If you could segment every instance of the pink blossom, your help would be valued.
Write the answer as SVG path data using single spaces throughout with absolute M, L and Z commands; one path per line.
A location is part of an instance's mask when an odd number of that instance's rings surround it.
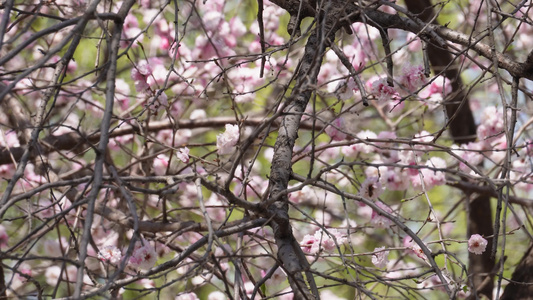
M 415 142 L 415 146 L 414 147 L 415 149 L 424 150 L 430 150 L 431 146 L 429 145 L 424 145 L 427 144 L 431 144 L 433 141 L 433 135 L 428 132 L 424 130 L 414 135 L 413 142 Z M 425 143 L 423 144 L 416 144 L 416 142 Z
M 222 293 L 224 292 L 219 291 L 216 291 L 212 292 L 208 295 L 207 300 L 224 300 L 228 299 L 226 295 L 226 294 Z
M 2 225 L 0 225 L 0 249 L 7 246 L 8 239 L 9 237 L 4 226 Z
M 50 286 L 56 286 L 59 280 L 61 272 L 61 268 L 58 266 L 51 266 L 46 269 L 45 274 L 46 283 Z
M 420 51 L 422 49 L 422 45 L 420 39 L 413 33 L 409 32 L 407 35 L 407 42 L 409 43 L 408 47 L 409 51 L 414 52 Z
M 387 80 L 386 78 L 381 78 L 371 83 L 371 93 L 375 96 L 378 101 L 383 101 L 396 100 L 400 99 L 399 95 L 395 88 L 388 85 Z
M 173 299 L 176 300 L 199 300 L 198 296 L 195 293 L 191 292 L 189 293 L 183 293 L 178 295 Z
M 486 247 L 488 243 L 488 241 L 478 234 L 472 234 L 468 241 L 468 251 L 475 254 L 480 255 L 486 250 Z
M 367 60 L 363 47 L 360 43 L 356 42 L 355 44 L 349 45 L 344 46 L 343 49 L 344 54 L 348 57 L 356 71 L 362 70 L 365 67 Z M 365 32 L 362 36 L 367 36 L 369 32 Z
M 4 165 L 0 165 L 0 178 L 11 178 L 14 174 L 16 170 L 13 164 L 6 164 Z
M 491 143 L 498 139 L 499 136 L 503 134 L 504 129 L 503 118 L 503 113 L 494 106 L 489 107 L 485 108 L 481 116 L 482 123 L 478 126 L 477 131 L 477 135 L 480 141 L 484 141 L 490 144 Z
M 403 89 L 401 90 L 402 94 L 410 95 L 409 94 L 417 91 L 426 82 L 426 78 L 424 74 L 424 66 L 414 66 L 406 65 L 402 71 L 402 75 L 398 78 L 399 82 Z
M 477 166 L 483 161 L 484 157 L 481 152 L 484 147 L 484 142 L 471 142 L 465 145 L 461 145 L 460 147 L 455 146 L 454 148 L 458 150 L 452 150 L 453 152 L 466 162 L 473 166 Z M 464 163 L 460 160 L 459 165 L 460 170 L 470 173 L 472 170 Z
M 156 114 L 161 111 L 168 107 L 168 98 L 166 94 L 164 93 L 159 94 L 161 95 L 154 95 L 154 97 L 152 97 L 148 98 L 147 102 L 147 106 L 148 108 L 151 112 Z
M 115 151 L 120 150 L 122 146 L 123 147 L 133 142 L 134 136 L 131 134 L 127 134 L 129 135 L 119 136 L 110 139 L 108 145 L 111 149 Z M 77 164 L 78 168 L 81 168 L 81 166 Z
M 420 98 L 438 102 L 443 101 L 444 97 L 452 92 L 452 88 L 450 82 L 447 78 L 442 76 L 438 76 L 428 85 L 422 89 L 418 95 Z
M 441 171 L 435 170 L 433 169 L 446 169 L 446 162 L 442 158 L 436 157 L 431 157 L 426 163 L 427 168 L 422 169 L 420 172 L 423 178 L 425 187 L 428 190 L 435 186 L 442 185 L 446 183 L 445 173 Z M 419 176 L 414 175 L 412 179 L 412 183 L 414 187 L 420 187 L 420 180 Z
M 137 92 L 141 92 L 146 90 L 150 87 L 147 82 L 148 76 L 150 76 L 152 72 L 152 69 L 150 65 L 146 60 L 141 60 L 131 71 L 131 77 L 134 81 L 134 83 Z
M 388 259 L 389 251 L 384 251 L 385 247 L 379 247 L 374 249 L 374 254 L 372 257 L 372 262 L 377 268 L 381 268 L 385 267 L 388 263 L 389 261 Z
M 420 246 L 417 244 L 413 243 L 413 246 L 412 244 L 411 249 L 415 255 L 422 259 L 426 260 L 427 258 L 427 257 Z
M 349 77 L 348 79 L 340 80 L 335 89 L 335 93 L 340 100 L 347 100 L 353 98 L 355 94 L 354 92 L 359 90 L 353 78 Z
M 384 149 L 387 148 L 392 147 L 393 145 L 394 140 L 398 138 L 395 132 L 389 131 L 382 131 L 377 135 L 377 139 L 390 140 L 390 142 L 376 142 L 376 146 L 377 146 L 379 151 L 391 151 L 388 149 Z
M 172 129 L 168 129 L 164 130 L 160 130 L 156 136 L 156 140 L 160 142 L 164 145 L 174 146 L 172 147 L 180 146 L 187 143 L 190 138 L 192 134 L 191 130 L 187 129 L 181 129 L 175 132 L 174 133 Z
M 145 240 L 143 240 L 144 245 L 141 245 L 140 242 L 137 243 L 136 248 L 133 252 L 132 256 L 130 258 L 130 263 L 137 268 L 145 270 L 152 268 L 155 264 L 157 260 L 157 254 L 155 250 L 149 242 Z
M 376 148 L 369 142 L 365 143 L 364 141 L 368 139 L 376 139 L 377 137 L 374 132 L 368 130 L 364 130 L 356 134 L 356 138 L 361 141 L 357 144 L 346 146 L 341 147 L 341 151 L 345 156 L 353 158 L 357 157 L 359 152 L 366 153 L 370 153 L 374 152 Z
M 344 118 L 340 116 L 332 120 L 331 124 L 326 127 L 325 132 L 335 141 L 341 141 L 345 139 L 347 135 L 341 130 L 345 130 L 344 122 Z
M 117 264 L 120 260 L 122 256 L 122 254 L 120 250 L 115 246 L 111 245 L 107 245 L 102 248 L 102 249 L 98 254 L 98 258 L 103 261 L 109 262 L 113 264 Z
M 143 36 L 139 34 L 143 31 L 139 28 L 139 24 L 137 18 L 132 14 L 128 14 L 125 19 L 123 27 L 121 43 L 121 47 L 125 48 L 132 44 L 132 47 L 138 47 L 137 43 L 133 42 L 127 41 L 127 39 L 131 39 L 136 37 L 139 35 L 138 40 L 142 40 Z
M 189 149 L 186 147 L 182 148 L 179 148 L 176 154 L 178 158 L 179 159 L 184 163 L 188 163 L 189 161 Z
M 315 232 L 315 236 L 317 240 L 321 241 L 322 248 L 326 251 L 330 253 L 334 251 L 337 247 L 337 243 L 339 246 L 343 244 L 347 241 L 347 238 L 340 232 L 336 229 L 332 228 L 328 229 L 328 233 L 323 232 L 322 230 L 317 230 L 319 231 Z
M 320 241 L 314 236 L 316 235 L 312 235 L 306 234 L 300 244 L 300 246 L 304 249 L 302 249 L 305 253 L 314 254 L 318 253 L 319 249 L 320 249 L 319 245 Z
M 399 158 L 401 162 L 402 165 L 411 166 L 417 166 L 416 158 L 414 152 L 414 151 L 405 150 L 401 150 L 400 152 L 399 150 Z M 407 175 L 412 176 L 416 176 L 418 175 L 418 171 L 416 168 L 412 168 L 408 167 L 406 170 Z
M 332 228 L 333 229 L 328 229 L 328 234 L 321 229 L 317 230 L 314 235 L 305 235 L 300 245 L 303 249 L 304 252 L 311 254 L 316 254 L 322 249 L 330 253 L 334 251 L 337 247 L 347 242 L 347 239 L 345 235 L 336 229 Z
M 420 246 L 412 240 L 412 238 L 408 236 L 406 236 L 403 241 L 403 245 L 405 246 L 409 254 L 414 254 L 420 258 L 425 260 L 428 258 L 427 257 Z
M 224 203 L 222 201 L 216 193 L 212 193 L 209 199 L 205 202 L 206 210 L 208 213 L 211 219 L 215 221 L 220 222 L 224 221 L 226 218 L 226 211 L 224 207 Z
M 384 216 L 374 210 L 372 212 L 371 220 L 371 224 L 378 228 L 386 228 L 393 224 L 391 220 Z M 381 201 L 376 201 L 376 205 L 387 213 L 392 215 L 392 209 Z
M 382 184 L 381 183 L 378 179 L 377 177 L 367 177 L 363 183 L 362 183 L 358 193 L 359 196 L 369 199 L 374 200 L 378 198 L 383 192 Z
M 320 293 L 320 297 L 321 299 L 334 300 L 347 300 L 346 298 L 340 297 L 339 296 L 337 291 L 327 290 L 321 290 Z
M 382 173 L 381 174 L 381 181 L 385 186 L 389 190 L 396 191 L 400 191 L 408 189 L 409 184 L 409 179 L 405 171 L 401 171 L 398 167 L 393 169 L 389 169 Z
M 129 97 L 131 91 L 129 86 L 124 79 L 119 78 L 115 80 L 115 87 L 116 89 L 115 94 L 115 98 L 118 103 L 120 108 L 122 111 L 126 111 L 129 107 L 130 100 Z
M 154 158 L 153 167 L 154 173 L 159 176 L 165 175 L 168 167 L 169 165 L 169 157 L 163 154 L 159 154 Z
M 7 148 L 18 147 L 21 146 L 17 137 L 17 133 L 14 131 L 9 131 L 4 134 L 4 133 L 0 128 L 0 148 L 9 147 Z
M 238 141 L 240 136 L 239 129 L 238 125 L 225 124 L 226 132 L 217 135 L 217 142 L 218 154 L 221 155 L 232 153 L 235 149 L 234 148 Z

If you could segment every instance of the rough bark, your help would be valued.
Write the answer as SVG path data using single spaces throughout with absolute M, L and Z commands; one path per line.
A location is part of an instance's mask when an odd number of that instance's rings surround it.
M 278 249 L 278 257 L 283 267 L 287 271 L 290 285 L 294 293 L 294 299 L 319 299 L 318 291 L 312 274 L 308 272 L 309 264 L 300 246 L 297 242 L 293 234 L 288 211 L 288 196 L 286 192 L 292 171 L 292 157 L 294 145 L 297 138 L 301 119 L 309 100 L 316 85 L 317 78 L 326 48 L 334 37 L 336 32 L 340 27 L 339 21 L 344 14 L 343 8 L 347 5 L 342 1 L 335 0 L 323 3 L 316 17 L 317 23 L 315 30 L 308 39 L 296 78 L 296 83 L 291 95 L 287 100 L 287 105 L 274 148 L 274 155 L 272 160 L 270 176 L 270 195 L 264 204 L 269 215 L 273 216 L 272 226 Z M 283 8 L 293 10 L 292 6 Z M 287 4 L 287 2 L 277 4 Z
M 512 275 L 511 282 L 507 285 L 501 298 L 501 300 L 518 300 L 533 299 L 533 271 L 533 245 L 531 245 L 522 258 L 519 263 Z

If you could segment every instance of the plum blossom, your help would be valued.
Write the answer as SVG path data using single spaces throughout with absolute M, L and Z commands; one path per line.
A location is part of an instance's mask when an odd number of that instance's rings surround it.
M 199 300 L 198 296 L 194 293 L 192 292 L 188 293 L 185 293 L 177 295 L 174 300 Z
M 455 145 L 451 147 L 454 149 L 453 152 L 466 162 L 473 166 L 477 166 L 483 161 L 484 157 L 481 152 L 484 147 L 484 143 L 480 142 L 471 142 L 465 145 L 462 145 L 459 147 Z M 472 171 L 466 164 L 461 161 L 460 160 L 459 165 L 460 170 L 468 173 Z
M 150 87 L 147 82 L 148 77 L 152 74 L 152 69 L 149 62 L 145 60 L 141 60 L 131 71 L 131 77 L 138 92 L 144 91 L 150 88 Z
M 336 300 L 346 300 L 346 298 L 340 297 L 334 292 L 330 290 L 322 290 L 320 293 L 320 297 L 321 299 Z
M 413 66 L 407 65 L 402 69 L 402 74 L 398 80 L 402 87 L 403 87 L 402 92 L 404 94 L 409 94 L 415 92 L 420 88 L 426 83 L 426 79 L 424 73 L 424 66 Z
M 155 139 L 165 145 L 174 146 L 179 146 L 184 144 L 188 142 L 188 141 L 192 135 L 192 134 L 191 130 L 187 129 L 180 129 L 175 132 L 175 133 L 170 129 L 165 129 L 167 130 L 163 130 L 159 131 Z
M 169 106 L 168 102 L 168 98 L 166 94 L 164 93 L 159 94 L 161 95 L 156 95 L 153 97 L 148 98 L 147 102 L 147 106 L 149 110 L 153 113 L 157 113 L 163 110 Z
M 137 43 L 128 41 L 128 39 L 136 38 L 139 34 L 138 40 L 143 40 L 142 31 L 139 27 L 139 24 L 137 18 L 132 14 L 128 14 L 125 19 L 122 32 L 121 45 L 122 48 L 128 47 L 131 42 L 133 48 L 134 47 L 138 47 Z
M 46 283 L 51 286 L 56 286 L 59 280 L 61 272 L 61 268 L 58 266 L 51 266 L 47 268 L 45 272 Z
M 157 254 L 155 250 L 151 244 L 147 241 L 143 239 L 143 245 L 139 242 L 137 243 L 136 248 L 133 252 L 132 256 L 130 258 L 130 262 L 134 267 L 145 270 L 152 268 L 155 264 L 157 260 Z
M 184 163 L 188 163 L 190 158 L 189 157 L 189 149 L 186 147 L 182 148 L 179 148 L 176 154 L 178 158 L 179 159 Z
M 312 235 L 306 234 L 300 244 L 300 246 L 304 249 L 302 249 L 304 253 L 314 254 L 318 253 L 318 252 L 320 248 L 319 241 L 315 236 L 316 235 Z
M 348 239 L 341 232 L 333 228 L 334 229 L 328 229 L 328 234 L 321 229 L 317 230 L 314 235 L 305 235 L 300 245 L 305 253 L 314 254 L 318 253 L 322 249 L 330 253 L 336 249 L 336 244 L 340 245 L 345 243 Z
M 358 90 L 358 88 L 353 78 L 349 77 L 348 79 L 342 80 L 340 81 L 335 89 L 335 93 L 337 97 L 341 100 L 347 100 L 353 98 L 355 94 L 354 92 Z
M 372 82 L 371 87 L 371 92 L 376 98 L 379 101 L 400 100 L 400 97 L 397 91 L 396 91 L 394 87 L 388 85 L 387 80 L 386 78 L 381 78 L 377 80 Z
M 130 101 L 129 96 L 131 92 L 131 91 L 129 86 L 124 79 L 118 77 L 115 81 L 115 99 L 119 105 L 120 109 L 123 111 L 128 110 Z
M 359 152 L 366 153 L 372 153 L 376 148 L 371 144 L 367 144 L 364 142 L 359 142 L 361 143 L 341 147 L 341 151 L 345 156 L 350 157 L 356 157 Z M 356 134 L 356 138 L 359 140 L 364 141 L 368 139 L 376 139 L 377 135 L 373 132 L 369 130 L 365 130 Z
M 477 131 L 477 135 L 480 141 L 484 141 L 490 144 L 494 141 L 498 139 L 498 136 L 502 134 L 504 130 L 503 117 L 503 113 L 494 106 L 489 107 L 485 108 L 481 116 L 482 123 L 478 126 Z
M 117 246 L 110 245 L 106 245 L 108 246 L 103 247 L 101 251 L 98 254 L 98 258 L 103 261 L 109 262 L 113 264 L 117 264 L 120 260 L 122 256 L 121 250 L 116 247 Z
M 348 136 L 341 130 L 344 130 L 344 118 L 340 116 L 339 116 L 332 121 L 330 125 L 325 128 L 325 132 L 335 141 L 340 141 L 344 140 Z
M 360 187 L 358 195 L 362 197 L 364 197 L 373 200 L 377 199 L 383 192 L 382 184 L 381 183 L 377 177 L 367 177 Z
M 446 183 L 445 173 L 434 169 L 446 169 L 446 162 L 442 158 L 436 157 L 432 157 L 424 164 L 429 168 L 425 168 L 420 171 L 423 178 L 425 188 L 430 189 L 435 186 L 442 185 Z M 420 176 L 416 175 L 412 177 L 412 183 L 414 187 L 421 187 Z
M 14 131 L 9 131 L 5 133 L 0 128 L 0 147 L 4 148 L 5 147 L 11 148 L 12 147 L 19 147 L 20 145 L 19 141 L 17 137 L 17 133 Z
M 0 225 L 0 249 L 6 246 L 7 246 L 8 239 L 9 237 L 4 226 L 2 225 Z
M 393 191 L 401 191 L 407 189 L 409 185 L 409 180 L 407 174 L 398 168 L 388 169 L 381 173 L 381 181 L 385 186 L 386 189 Z
M 468 241 L 468 251 L 475 254 L 480 255 L 486 250 L 486 247 L 488 243 L 488 241 L 478 234 L 472 234 Z
M 452 92 L 452 88 L 450 82 L 445 76 L 439 76 L 432 80 L 430 84 L 423 88 L 418 95 L 421 99 L 427 99 L 433 105 L 437 104 L 443 101 L 444 97 Z
M 378 228 L 386 228 L 393 224 L 391 220 L 382 215 L 374 210 L 372 212 L 371 220 L 371 224 Z M 377 201 L 376 204 L 377 206 L 386 212 L 390 214 L 392 213 L 392 209 L 381 201 Z
M 384 251 L 385 247 L 378 247 L 374 249 L 374 254 L 372 257 L 372 262 L 377 268 L 381 268 L 385 267 L 388 263 L 389 261 L 388 259 L 389 251 Z
M 239 139 L 240 134 L 238 125 L 225 124 L 226 132 L 217 135 L 217 147 L 218 149 L 217 154 L 222 155 L 231 153 L 234 151 L 234 147 L 237 143 Z
M 409 32 L 407 35 L 407 42 L 409 43 L 408 47 L 409 51 L 414 52 L 416 52 L 422 50 L 422 45 L 421 41 L 416 34 Z
M 159 154 L 154 158 L 153 167 L 154 173 L 159 176 L 165 175 L 168 167 L 169 165 L 169 158 L 168 156 L 163 154 Z
M 424 144 L 420 144 L 415 144 L 414 148 L 417 149 L 426 151 L 430 149 L 430 146 L 426 145 L 423 145 L 425 144 L 429 144 L 433 142 L 433 135 L 428 132 L 424 130 L 414 135 L 413 142 L 425 143 Z
M 207 300 L 224 300 L 228 299 L 226 295 L 223 292 L 219 291 L 214 291 L 209 294 Z
M 427 257 L 420 246 L 412 240 L 412 238 L 408 236 L 406 236 L 403 241 L 404 248 L 405 246 L 406 248 L 408 253 L 413 254 L 414 254 L 418 257 L 425 260 L 427 259 Z

